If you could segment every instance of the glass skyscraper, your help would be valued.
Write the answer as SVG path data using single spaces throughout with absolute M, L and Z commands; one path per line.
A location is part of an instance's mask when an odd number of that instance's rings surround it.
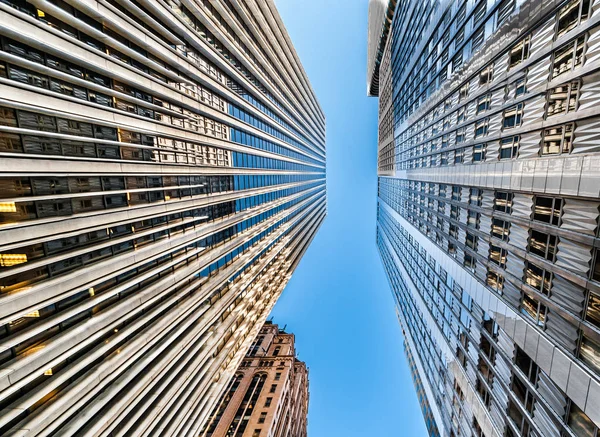
M 324 116 L 272 0 L 1 0 L 0 5 L 0 435 L 197 436 L 326 215 Z
M 431 436 L 481 436 L 598 437 L 600 422 L 600 1 L 594 0 L 545 1 L 537 0 L 371 0 L 369 7 L 367 94 L 379 97 L 377 243 L 396 302 L 408 359 Z

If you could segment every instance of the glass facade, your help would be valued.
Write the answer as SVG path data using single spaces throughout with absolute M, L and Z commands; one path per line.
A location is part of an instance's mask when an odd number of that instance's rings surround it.
M 223 392 L 232 395 L 238 387 L 228 383 L 325 217 L 325 118 L 272 1 L 259 1 L 255 7 L 238 0 L 163 1 L 150 0 L 46 1 L 4 0 L 0 6 L 0 435 L 19 434 L 34 429 L 41 435 L 196 435 Z
M 379 97 L 379 166 L 377 243 L 395 299 L 406 342 L 407 355 L 430 435 L 448 436 L 598 436 L 600 423 L 600 324 L 597 317 L 600 298 L 599 250 L 600 236 L 600 153 L 598 132 L 600 99 L 598 1 L 574 0 L 549 3 L 535 0 L 456 0 L 420 2 L 374 0 L 385 12 L 369 16 L 368 93 Z M 370 35 L 379 37 L 376 45 Z

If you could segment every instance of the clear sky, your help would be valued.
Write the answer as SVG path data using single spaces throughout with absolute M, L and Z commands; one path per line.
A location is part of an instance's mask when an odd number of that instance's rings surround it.
M 393 301 L 375 244 L 376 188 L 377 99 L 366 97 L 366 71 L 367 0 L 276 0 L 277 6 L 327 118 L 327 175 L 328 216 L 272 313 L 274 323 L 287 326 L 287 331 L 296 334 L 296 345 L 299 356 L 310 367 L 309 437 L 415 437 L 427 435 L 403 350 L 401 332 L 395 313 Z

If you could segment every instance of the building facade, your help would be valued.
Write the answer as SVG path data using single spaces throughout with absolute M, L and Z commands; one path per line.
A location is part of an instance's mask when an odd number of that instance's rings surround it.
M 325 217 L 325 118 L 272 0 L 8 0 L 0 2 L 0 435 L 197 436 Z
M 294 342 L 295 338 L 293 334 L 289 334 L 274 324 L 267 322 L 250 347 L 246 355 L 200 433 L 200 437 L 306 437 L 309 394 L 308 389 L 308 371 L 305 363 L 297 360 Z
M 406 343 L 407 354 L 431 436 L 487 436 L 598 437 L 600 422 L 600 249 L 599 227 L 600 179 L 600 3 L 596 0 L 444 0 L 424 2 L 372 0 L 369 9 L 367 94 L 379 97 L 377 245 L 394 295 Z

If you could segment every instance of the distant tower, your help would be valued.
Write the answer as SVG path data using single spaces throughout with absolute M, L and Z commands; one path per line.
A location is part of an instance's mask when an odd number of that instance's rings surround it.
M 305 364 L 296 358 L 294 344 L 294 335 L 286 333 L 275 324 L 267 322 L 258 335 L 202 430 L 199 437 L 307 437 L 308 389 L 308 370 Z

